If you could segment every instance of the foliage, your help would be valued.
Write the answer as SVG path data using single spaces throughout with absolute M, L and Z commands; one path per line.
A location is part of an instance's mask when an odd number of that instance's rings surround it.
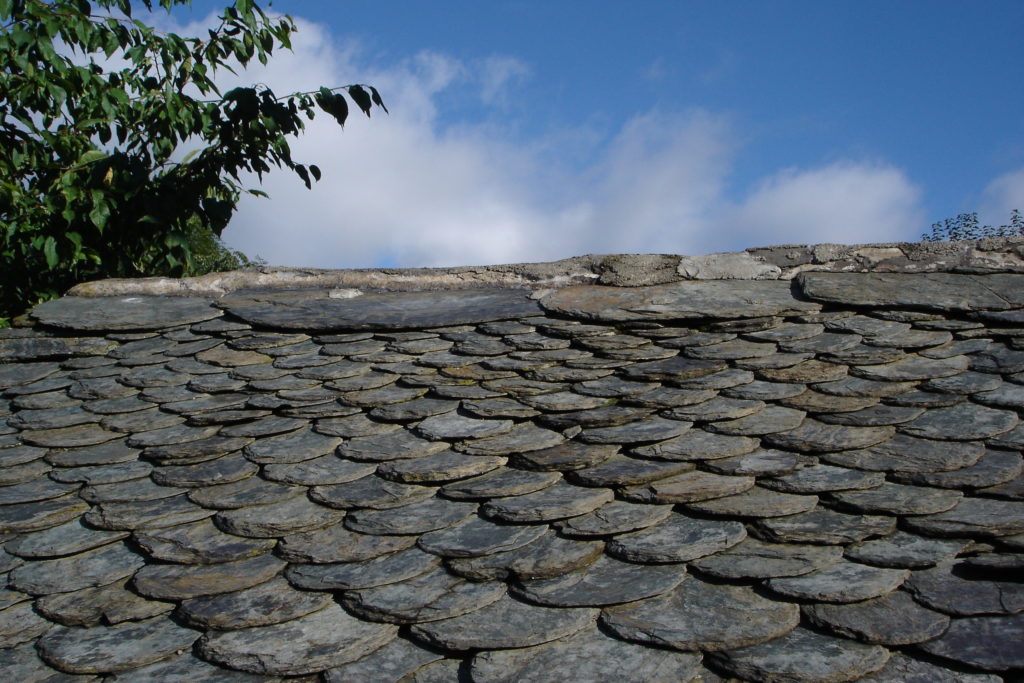
M 218 239 L 243 192 L 266 197 L 260 190 L 242 188 L 240 174 L 253 171 L 259 178 L 276 166 L 292 170 L 308 187 L 322 175 L 316 166 L 295 162 L 288 143 L 320 109 L 344 126 L 349 109 L 346 96 L 368 117 L 374 105 L 387 111 L 375 88 L 358 84 L 279 97 L 263 84 L 220 92 L 213 80 L 218 71 L 247 66 L 254 59 L 265 65 L 276 48 L 288 48 L 296 26 L 289 17 L 271 18 L 251 0 L 235 0 L 204 38 L 163 33 L 132 17 L 133 5 L 151 10 L 155 4 L 167 11 L 190 0 L 0 0 L 0 201 L 0 319 L 16 314 L 39 301 L 56 296 L 77 282 L 104 277 L 189 274 L 231 259 L 197 264 L 195 238 Z
M 980 225 L 977 213 L 963 213 L 953 218 L 948 218 L 933 224 L 930 233 L 922 234 L 921 240 L 930 242 L 972 240 L 993 237 L 1003 237 L 1024 235 L 1024 218 L 1019 210 L 1015 209 L 1011 212 L 1010 223 L 997 227 L 989 225 Z

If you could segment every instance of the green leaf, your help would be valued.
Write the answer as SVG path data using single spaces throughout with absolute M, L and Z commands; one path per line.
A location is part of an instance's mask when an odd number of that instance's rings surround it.
M 348 94 L 360 109 L 364 113 L 369 117 L 372 104 L 371 96 L 359 85 L 348 86 Z
M 98 150 L 89 150 L 82 154 L 77 161 L 77 165 L 84 165 L 92 163 L 108 157 L 108 153 Z
M 110 206 L 104 201 L 94 201 L 94 205 L 88 217 L 100 232 L 104 230 L 110 216 Z
M 57 252 L 57 247 L 56 240 L 51 236 L 47 236 L 43 245 L 43 251 L 47 265 L 52 270 L 57 266 L 59 259 Z

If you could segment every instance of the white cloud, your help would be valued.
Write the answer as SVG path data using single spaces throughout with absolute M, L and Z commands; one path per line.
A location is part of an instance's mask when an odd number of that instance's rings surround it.
M 988 185 L 983 193 L 979 218 L 983 224 L 998 226 L 1009 223 L 1011 211 L 1016 210 L 1024 211 L 1024 167 L 999 176 Z
M 268 83 L 278 94 L 357 82 L 374 83 L 393 113 L 366 118 L 354 113 L 343 132 L 323 116 L 309 124 L 306 134 L 292 145 L 296 160 L 321 166 L 324 179 L 308 192 L 297 178 L 284 171 L 271 173 L 262 184 L 272 200 L 245 197 L 225 237 L 232 246 L 276 264 L 335 267 L 462 265 L 557 259 L 585 253 L 650 252 L 697 254 L 781 242 L 860 242 L 915 238 L 921 219 L 918 191 L 901 170 L 882 164 L 843 162 L 817 168 L 784 170 L 761 182 L 748 196 L 729 202 L 726 191 L 741 139 L 726 116 L 704 111 L 639 113 L 609 137 L 581 128 L 571 134 L 572 154 L 564 152 L 565 134 L 523 141 L 504 126 L 501 107 L 529 75 L 529 67 L 513 57 L 496 55 L 465 63 L 430 51 L 385 68 L 362 67 L 358 45 L 336 45 L 323 27 L 301 21 L 294 52 L 277 52 L 268 67 L 249 69 L 238 81 Z M 437 107 L 441 94 L 464 91 L 484 102 L 493 117 L 473 125 L 444 125 Z

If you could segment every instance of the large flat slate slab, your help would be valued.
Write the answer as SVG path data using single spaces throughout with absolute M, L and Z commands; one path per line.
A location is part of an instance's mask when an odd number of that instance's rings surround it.
M 798 275 L 797 282 L 808 299 L 832 303 L 885 308 L 892 307 L 909 307 L 943 311 L 1004 310 L 1024 307 L 1024 275 L 1007 273 L 976 275 L 945 273 L 911 274 L 907 273 L 832 273 L 806 272 Z
M 66 297 L 46 302 L 35 307 L 30 315 L 44 325 L 65 329 L 97 331 L 153 330 L 172 326 L 205 321 L 222 315 L 209 299 L 196 297 L 140 296 L 119 297 Z

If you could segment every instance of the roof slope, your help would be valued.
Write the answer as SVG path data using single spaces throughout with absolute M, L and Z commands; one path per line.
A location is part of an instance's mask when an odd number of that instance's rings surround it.
M 513 282 L 463 282 L 453 290 L 437 272 L 399 292 L 381 290 L 388 277 L 332 275 L 312 289 L 241 289 L 222 296 L 71 296 L 36 307 L 35 327 L 0 331 L 0 573 L 0 667 L 14 680 L 98 680 L 268 680 L 318 674 L 325 680 L 516 680 L 995 681 L 1024 674 L 1024 424 L 1024 273 L 970 272 L 847 272 L 766 271 L 756 255 L 717 258 L 613 257 L 658 268 L 588 266 L 593 278 L 536 268 Z M 735 277 L 737 267 L 749 276 L 795 279 L 692 279 L 702 272 Z

